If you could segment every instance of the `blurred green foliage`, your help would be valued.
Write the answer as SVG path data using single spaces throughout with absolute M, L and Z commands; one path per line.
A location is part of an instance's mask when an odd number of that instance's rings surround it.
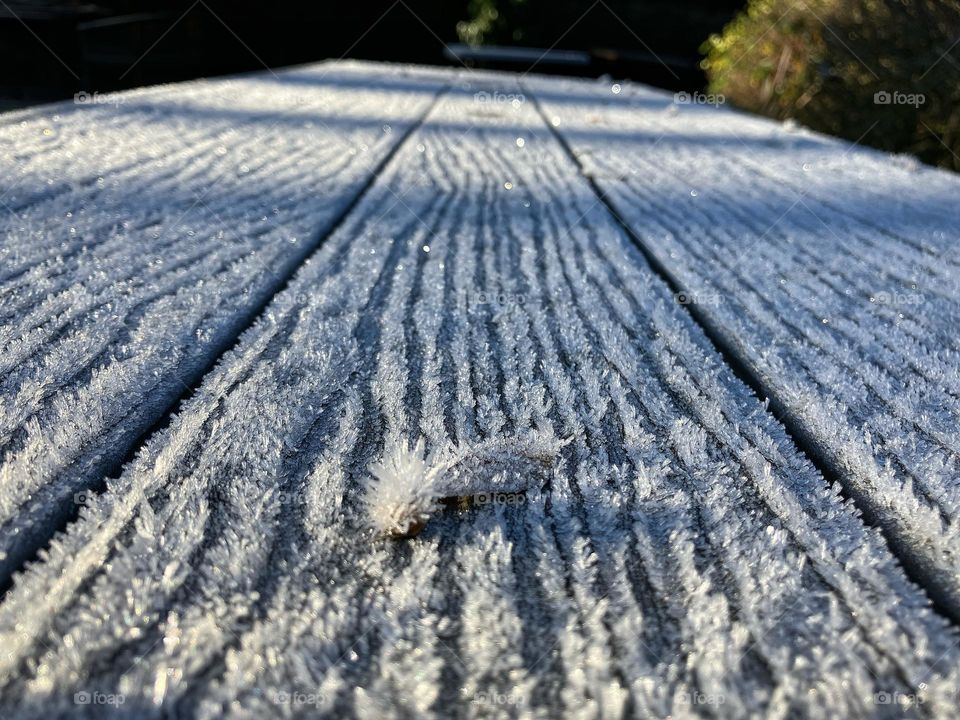
M 780 119 L 793 118 L 808 127 L 891 151 L 909 152 L 929 163 L 960 170 L 960 0 L 750 0 L 748 7 L 718 35 L 711 36 L 702 48 L 710 92 L 721 93 L 742 108 Z
M 497 5 L 497 0 L 469 0 L 468 7 L 469 18 L 458 22 L 457 27 L 457 32 L 461 41 L 474 46 L 484 44 L 494 33 L 502 23 Z
M 579 0 L 468 0 L 467 18 L 456 25 L 460 41 L 473 45 L 489 44 L 586 49 L 599 48 L 642 49 L 646 46 L 660 52 L 697 57 L 697 48 L 709 33 L 722 27 L 742 4 L 742 0 L 605 0 L 598 2 Z

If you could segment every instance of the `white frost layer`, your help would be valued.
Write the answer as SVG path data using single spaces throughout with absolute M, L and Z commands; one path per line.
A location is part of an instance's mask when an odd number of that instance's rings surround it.
M 527 83 L 583 165 L 631 228 L 685 291 L 683 301 L 717 330 L 742 363 L 757 376 L 819 454 L 838 472 L 850 495 L 881 526 L 939 600 L 960 618 L 960 433 L 960 227 L 960 177 L 844 143 L 723 109 L 674 103 L 671 96 L 627 84 L 616 97 L 606 84 L 571 81 L 563 85 Z
M 115 104 L 57 104 L 0 117 L 0 171 L 8 184 L 1 202 L 12 211 L 0 214 L 0 495 L 0 576 L 6 576 L 21 562 L 33 536 L 44 537 L 85 495 L 78 492 L 97 482 L 239 332 L 361 189 L 405 130 L 424 112 L 442 82 L 438 74 L 342 63 L 162 87 L 110 96 Z
M 205 717 L 355 716 L 360 717 L 697 717 L 901 717 L 904 701 L 922 694 L 924 715 L 949 717 L 956 703 L 958 655 L 954 636 L 905 577 L 875 531 L 869 531 L 805 461 L 762 405 L 739 383 L 615 223 L 528 102 L 491 102 L 521 90 L 504 76 L 472 76 L 434 108 L 351 215 L 206 379 L 168 428 L 154 436 L 125 471 L 17 582 L 0 607 L 0 710 L 4 716 L 76 716 L 75 692 L 121 693 L 136 717 L 174 715 Z M 466 448 L 535 431 L 566 440 L 549 483 L 519 503 L 440 512 L 414 541 L 379 541 L 368 527 L 364 496 L 368 468 L 396 445 Z

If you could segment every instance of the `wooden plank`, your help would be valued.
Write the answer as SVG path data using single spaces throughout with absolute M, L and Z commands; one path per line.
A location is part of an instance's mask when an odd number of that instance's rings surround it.
M 955 520 L 960 509 L 960 437 L 956 432 L 960 411 L 960 371 L 956 330 L 960 322 L 960 209 L 955 200 L 960 187 L 957 177 L 801 131 L 707 106 L 677 105 L 670 96 L 626 85 L 615 97 L 606 85 L 578 83 L 579 101 L 563 102 L 554 84 L 548 82 L 542 105 L 591 177 L 646 248 L 685 293 L 690 310 L 714 331 L 722 343 L 756 380 L 793 433 L 834 474 L 872 522 L 881 527 L 906 566 L 948 612 L 960 618 L 960 537 Z
M 345 221 L 203 383 L 175 419 L 16 583 L 0 607 L 0 705 L 5 713 L 70 711 L 74 692 L 122 693 L 126 710 L 147 717 L 172 709 L 196 717 L 332 714 L 368 717 L 591 716 L 881 716 L 921 692 L 925 714 L 953 708 L 958 663 L 954 640 L 883 544 L 825 484 L 755 397 L 736 378 L 604 207 L 518 87 L 505 75 L 469 75 L 431 111 Z M 491 439 L 510 445 L 564 441 L 546 486 L 517 501 L 438 511 L 415 540 L 381 540 L 369 530 L 369 471 L 421 437 L 433 452 L 465 453 Z M 419 486 L 400 474 L 397 487 Z M 408 455 L 406 471 L 422 472 Z
M 339 64 L 189 83 L 114 95 L 91 95 L 82 103 L 53 105 L 8 116 L 0 129 L 5 187 L 0 233 L 4 239 L 0 269 L 0 390 L 4 398 L 0 418 L 0 583 L 83 501 L 84 491 L 113 471 L 142 434 L 158 420 L 235 339 L 350 205 L 400 138 L 425 111 L 441 86 L 437 74 Z

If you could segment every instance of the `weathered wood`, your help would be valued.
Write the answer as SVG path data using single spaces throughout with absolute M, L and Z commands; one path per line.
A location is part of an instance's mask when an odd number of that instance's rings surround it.
M 903 573 L 886 545 L 825 482 L 756 397 L 736 378 L 661 277 L 645 261 L 515 80 L 505 75 L 463 74 L 409 137 L 342 223 L 211 372 L 172 420 L 17 581 L 0 606 L 0 705 L 9 715 L 67 715 L 76 692 L 120 693 L 138 717 L 176 711 L 198 717 L 336 714 L 363 717 L 583 716 L 868 717 L 903 714 L 902 700 L 923 696 L 919 714 L 949 716 L 957 692 L 955 636 Z M 382 542 L 370 528 L 369 471 L 394 453 L 397 485 L 431 492 L 417 483 L 440 458 L 496 440 L 505 442 L 528 435 L 559 450 L 548 483 L 508 502 L 437 510 L 418 538 Z M 539 80 L 536 93 L 545 106 L 578 97 L 596 105 L 588 85 Z M 413 97 L 428 98 L 433 79 L 409 80 Z M 658 221 L 687 233 L 685 221 L 664 210 Z M 421 437 L 432 456 L 410 450 Z
M 0 129 L 5 186 L 0 224 L 3 263 L 0 267 L 0 391 L 5 399 L 0 414 L 0 584 L 48 537 L 107 474 L 113 472 L 142 435 L 189 390 L 263 307 L 345 211 L 440 88 L 441 78 L 426 71 L 413 82 L 405 72 L 329 64 L 286 72 L 191 83 L 87 99 L 85 104 L 61 104 L 15 114 Z
M 796 438 L 828 469 L 871 520 L 880 527 L 912 574 L 955 619 L 960 619 L 960 483 L 960 371 L 957 329 L 960 325 L 960 183 L 955 175 L 894 159 L 838 141 L 707 106 L 678 105 L 666 94 L 631 88 L 611 102 L 607 86 L 578 84 L 579 98 L 566 103 L 554 83 L 546 83 L 543 105 L 587 173 L 652 256 L 685 294 L 689 309 L 748 371 Z

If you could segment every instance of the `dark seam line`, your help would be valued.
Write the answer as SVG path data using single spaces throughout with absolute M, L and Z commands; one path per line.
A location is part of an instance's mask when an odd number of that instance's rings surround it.
M 853 501 L 865 524 L 879 531 L 907 577 L 924 591 L 932 604 L 933 610 L 956 625 L 960 624 L 960 605 L 948 586 L 930 566 L 930 561 L 900 537 L 889 521 L 884 521 L 874 500 L 846 480 L 839 460 L 819 444 L 801 419 L 795 416 L 758 374 L 749 368 L 733 344 L 726 339 L 722 331 L 694 304 L 683 305 L 695 323 L 717 350 L 726 364 L 738 379 L 751 389 L 758 398 L 768 400 L 770 413 L 783 426 L 788 437 L 797 449 L 819 472 L 829 487 L 836 484 L 843 489 L 842 497 Z M 615 205 L 587 172 L 565 137 L 549 121 L 539 101 L 532 93 L 528 93 L 542 119 L 610 215 L 644 257 L 650 267 L 675 295 L 686 289 L 619 214 Z
M 287 289 L 301 267 L 322 247 L 326 240 L 340 229 L 363 198 L 367 196 L 384 169 L 414 132 L 422 126 L 427 117 L 451 86 L 447 85 L 437 90 L 425 109 L 400 136 L 396 143 L 377 163 L 354 196 L 331 222 L 318 231 L 313 241 L 274 275 L 274 279 L 262 290 L 260 302 L 233 319 L 231 331 L 224 338 L 209 349 L 207 360 L 181 380 L 184 388 L 180 394 L 161 409 L 153 423 L 132 442 L 130 447 L 121 459 L 110 462 L 90 475 L 101 479 L 77 490 L 92 496 L 104 492 L 108 480 L 119 476 L 124 466 L 132 460 L 152 436 L 169 426 L 174 414 L 197 389 L 224 356 L 238 345 L 243 334 L 256 323 L 276 296 Z M 10 588 L 15 574 L 39 558 L 40 552 L 49 545 L 52 539 L 77 519 L 80 507 L 75 503 L 65 503 L 65 509 L 48 516 L 48 521 L 39 527 L 30 528 L 29 536 L 22 539 L 0 564 L 0 601 Z

